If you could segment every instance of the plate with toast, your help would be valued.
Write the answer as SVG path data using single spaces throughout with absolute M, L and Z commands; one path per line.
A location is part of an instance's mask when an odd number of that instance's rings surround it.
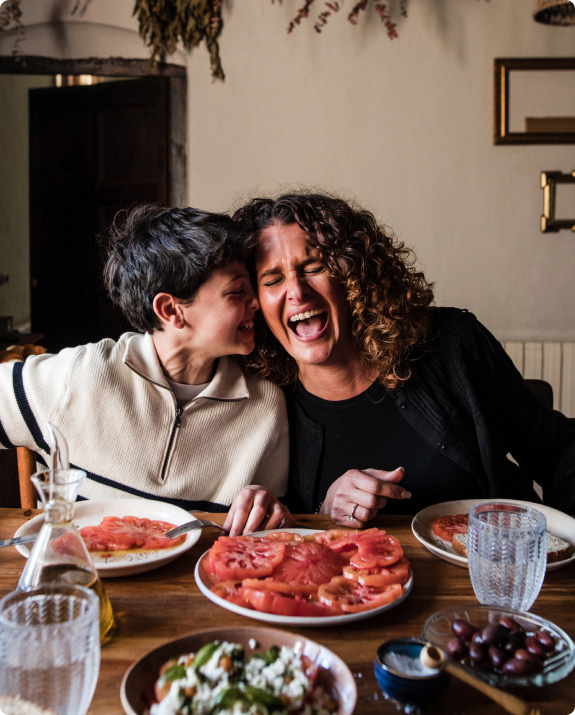
M 478 503 L 486 503 L 495 500 L 491 499 L 474 500 L 474 499 L 444 502 L 425 508 L 414 517 L 411 525 L 414 536 L 431 552 L 442 559 L 462 567 L 467 567 L 467 516 L 471 507 Z M 543 513 L 547 520 L 547 571 L 559 569 L 575 562 L 575 519 L 553 508 L 540 504 L 510 499 L 505 499 L 501 501 L 533 507 Z

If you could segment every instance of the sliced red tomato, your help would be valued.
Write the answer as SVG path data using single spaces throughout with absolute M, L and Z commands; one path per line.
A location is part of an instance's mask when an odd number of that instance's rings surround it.
M 340 576 L 333 579 L 327 584 L 320 585 L 318 589 L 318 597 L 321 602 L 332 608 L 339 609 L 346 613 L 354 613 L 373 609 L 389 604 L 401 596 L 403 591 L 399 584 L 391 584 L 383 586 L 364 586 L 353 580 Z
M 386 568 L 392 573 L 393 582 L 398 583 L 403 586 L 410 578 L 410 565 L 408 559 L 402 557 L 399 561 Z
M 329 547 L 338 552 L 347 552 L 353 544 L 356 548 L 356 552 L 348 559 L 351 565 L 359 569 L 370 569 L 376 567 L 388 566 L 400 560 L 403 556 L 403 551 L 398 539 L 377 528 L 373 528 L 362 532 L 355 532 L 330 543 Z
M 273 575 L 265 578 L 250 578 L 242 580 L 241 585 L 250 588 L 263 588 L 285 594 L 296 595 L 307 597 L 311 597 L 316 596 L 318 585 L 311 583 L 288 583 L 281 581 L 276 581 Z
M 407 559 L 403 558 L 396 563 L 388 567 L 379 567 L 368 569 L 358 569 L 350 565 L 344 566 L 343 573 L 344 577 L 355 581 L 364 586 L 383 586 L 395 583 L 403 585 L 408 581 L 410 573 L 410 567 Z
M 290 583 L 315 584 L 326 583 L 335 575 L 341 573 L 343 562 L 339 555 L 323 544 L 306 542 L 295 544 L 286 543 L 284 558 L 273 570 L 272 577 L 276 580 Z
M 453 535 L 457 533 L 462 533 L 466 534 L 468 531 L 468 514 L 457 514 L 453 515 L 447 515 L 436 518 L 432 523 L 433 533 L 440 538 L 451 543 Z
M 239 536 L 237 537 L 220 537 L 211 548 L 209 554 L 209 569 L 223 580 L 241 580 L 245 578 L 254 578 L 270 576 L 275 566 L 280 563 L 284 556 L 286 546 L 285 542 L 268 540 L 259 537 Z
M 223 581 L 218 584 L 216 584 L 210 589 L 214 594 L 225 600 L 248 609 L 252 608 L 251 604 L 241 597 L 238 592 L 238 587 L 235 582 Z
M 312 690 L 316 682 L 318 673 L 318 667 L 315 662 L 311 660 L 307 655 L 301 654 L 301 663 L 303 671 L 310 683 L 310 690 Z
M 337 540 L 348 537 L 351 534 L 356 534 L 360 532 L 358 530 L 340 529 L 332 529 L 312 534 L 305 538 L 306 540 L 328 545 Z
M 274 591 L 296 595 L 315 596 L 319 584 L 329 582 L 333 576 L 340 574 L 344 563 L 340 556 L 322 544 L 306 542 L 299 543 L 287 542 L 283 559 L 274 569 L 270 577 L 262 579 L 243 579 L 243 585 L 250 588 L 264 587 Z
M 272 532 L 261 537 L 267 540 L 277 541 L 292 542 L 303 542 L 304 538 L 302 535 L 295 533 L 280 531 L 276 532 Z
M 117 551 L 138 548 L 153 550 L 173 547 L 182 543 L 186 539 L 185 535 L 172 539 L 167 539 L 164 534 L 175 526 L 166 522 L 131 516 L 118 517 L 112 516 L 106 516 L 98 526 L 87 526 L 80 529 L 80 533 L 89 551 Z
M 263 588 L 247 588 L 243 586 L 238 589 L 240 597 L 251 604 L 254 609 L 258 611 L 282 616 L 299 617 L 325 617 L 341 611 L 336 606 L 335 611 L 331 606 L 315 601 L 311 601 L 300 596 L 290 596 Z
M 366 534 L 359 539 L 357 553 L 350 560 L 350 564 L 360 569 L 389 566 L 400 560 L 403 556 L 403 550 L 398 539 L 391 535 L 383 533 L 375 534 Z

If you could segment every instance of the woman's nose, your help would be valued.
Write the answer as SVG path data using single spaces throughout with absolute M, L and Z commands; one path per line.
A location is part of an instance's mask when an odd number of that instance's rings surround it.
M 306 282 L 301 276 L 294 274 L 287 277 L 287 281 L 286 290 L 288 299 L 297 302 L 301 302 L 302 298 L 308 293 L 308 287 Z

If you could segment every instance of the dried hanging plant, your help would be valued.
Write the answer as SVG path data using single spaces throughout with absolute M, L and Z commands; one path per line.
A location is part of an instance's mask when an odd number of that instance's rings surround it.
M 21 56 L 21 45 L 24 35 L 24 27 L 21 21 L 22 14 L 21 7 L 21 0 L 6 0 L 0 6 L 0 30 L 8 33 L 14 36 L 14 45 L 11 53 L 16 56 Z
M 392 39 L 398 37 L 396 25 L 392 20 L 393 5 L 396 4 L 400 14 L 405 17 L 407 16 L 407 0 L 391 0 L 391 9 L 384 3 L 379 0 L 372 0 L 372 5 L 386 29 L 388 37 Z M 329 0 L 323 3 L 324 9 L 320 11 L 313 25 L 316 32 L 321 33 L 330 16 L 340 11 L 345 0 Z M 289 35 L 301 21 L 309 17 L 311 7 L 317 0 L 306 0 L 290 23 L 287 30 Z M 357 0 L 348 14 L 347 19 L 351 24 L 356 25 L 360 14 L 366 10 L 369 4 L 369 0 Z
M 209 51 L 212 77 L 223 80 L 225 76 L 221 65 L 217 39 L 222 29 L 221 0 L 135 0 L 134 14 L 138 18 L 140 35 L 152 50 L 151 59 L 153 64 L 165 60 L 166 55 L 174 53 L 180 40 L 187 50 L 194 48 L 204 40 Z

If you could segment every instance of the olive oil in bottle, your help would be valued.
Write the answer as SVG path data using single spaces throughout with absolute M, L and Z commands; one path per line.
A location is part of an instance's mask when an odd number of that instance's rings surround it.
M 45 512 L 43 525 L 21 575 L 18 585 L 20 589 L 37 586 L 42 583 L 57 583 L 78 584 L 89 588 L 98 596 L 100 607 L 100 639 L 102 643 L 109 639 L 115 626 L 115 621 L 112 606 L 82 537 L 73 522 L 75 500 L 81 483 L 86 475 L 81 469 L 57 469 L 50 471 L 39 472 L 32 476 L 32 480 L 41 497 Z

